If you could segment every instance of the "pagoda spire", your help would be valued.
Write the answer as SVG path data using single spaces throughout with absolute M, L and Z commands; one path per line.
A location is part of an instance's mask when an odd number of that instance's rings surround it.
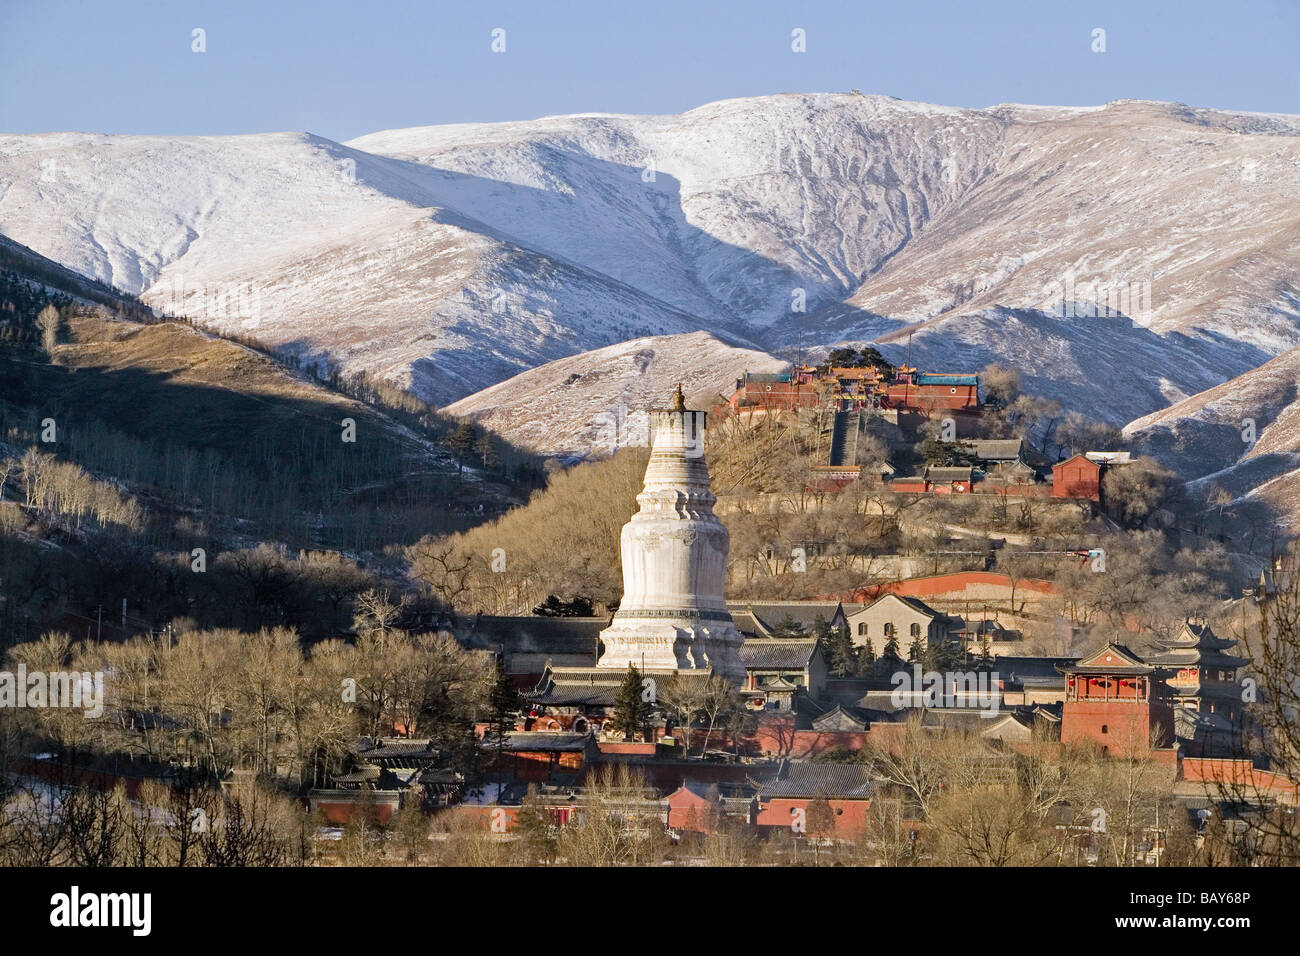
M 724 592 L 729 544 L 729 532 L 713 512 L 715 501 L 703 452 L 707 413 L 687 408 L 680 383 L 669 409 L 651 413 L 654 439 L 642 491 L 637 497 L 639 509 L 621 530 L 621 547 L 624 593 L 612 623 L 599 636 L 605 648 L 596 667 L 626 669 L 630 664 L 652 671 L 710 670 L 738 684 L 745 677 L 738 650 L 743 640 L 727 609 Z

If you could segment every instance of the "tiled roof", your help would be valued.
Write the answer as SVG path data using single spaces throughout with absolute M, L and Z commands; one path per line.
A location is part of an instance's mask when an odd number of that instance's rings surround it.
M 538 704 L 578 706 L 614 706 L 618 688 L 610 686 L 555 682 L 545 690 L 529 695 L 528 700 Z
M 693 778 L 685 778 L 681 786 L 696 796 L 706 800 L 717 799 L 751 799 L 754 795 L 754 786 L 748 781 L 727 781 L 705 780 Z
M 1202 625 L 1187 621 L 1175 639 L 1157 641 L 1158 649 L 1146 658 L 1150 663 L 1169 666 L 1201 665 L 1229 669 L 1239 668 L 1249 663 L 1248 659 L 1222 652 L 1237 645 L 1235 640 L 1217 637 L 1208 624 Z
M 400 758 L 405 757 L 436 758 L 440 751 L 431 739 L 385 738 L 361 738 L 356 752 L 367 760 Z
M 889 600 L 897 600 L 916 610 L 932 617 L 942 618 L 947 616 L 942 614 L 919 599 L 914 597 L 901 595 L 891 592 L 886 592 L 866 607 L 872 607 L 876 604 Z
M 749 639 L 741 645 L 739 653 L 741 662 L 746 669 L 804 669 L 809 665 L 817 646 L 817 641 L 812 638 L 787 639 L 783 638 Z
M 770 631 L 754 612 L 747 609 L 741 609 L 737 607 L 729 607 L 736 628 L 747 636 L 764 637 L 771 636 Z
M 960 467 L 954 466 L 928 466 L 925 470 L 925 477 L 933 481 L 970 481 L 973 469 L 969 466 Z
M 905 705 L 901 706 L 894 702 L 894 692 L 890 690 L 872 690 L 864 694 L 856 703 L 857 708 L 884 714 L 890 714 L 908 709 Z
M 838 731 L 864 731 L 867 723 L 837 704 L 833 709 L 813 720 L 812 725 L 815 730 L 823 732 Z
M 462 619 L 454 630 L 456 638 L 462 645 L 473 649 L 498 650 L 509 656 L 513 654 L 589 655 L 594 664 L 596 655 L 598 634 L 610 624 L 609 619 L 604 617 L 579 618 L 574 617 L 518 616 L 499 616 L 479 615 Z
M 837 601 L 802 601 L 800 602 L 777 602 L 734 604 L 729 605 L 734 620 L 737 611 L 753 613 L 769 631 L 775 630 L 788 618 L 802 625 L 804 633 L 811 636 L 817 617 L 820 616 L 829 625 L 839 605 Z
M 779 677 L 766 683 L 759 689 L 765 691 L 793 691 L 798 689 L 798 685 L 791 682 L 782 677 Z
M 1092 653 L 1080 658 L 1078 663 L 1061 667 L 1063 673 L 1076 673 L 1088 675 L 1114 674 L 1119 675 L 1143 675 L 1153 673 L 1155 668 L 1143 662 L 1142 658 L 1126 646 L 1110 641 L 1103 647 Z M 1112 662 L 1107 662 L 1103 656 L 1114 658 Z M 1084 663 L 1093 660 L 1098 662 L 1092 664 Z
M 420 772 L 418 782 L 423 785 L 457 785 L 464 783 L 464 776 L 450 768 L 430 768 Z
M 1018 683 L 1024 686 L 1063 686 L 1062 670 L 1076 663 L 1078 658 L 1053 657 L 998 656 L 993 666 L 1001 679 L 1008 682 Z
M 612 668 L 555 666 L 549 669 L 535 690 L 525 695 L 527 700 L 536 704 L 583 706 L 613 706 L 619 689 L 626 676 L 626 671 Z M 712 671 L 677 672 L 674 676 L 682 679 L 707 680 Z M 662 679 L 671 673 L 649 669 L 641 672 L 645 676 L 651 676 Z
M 819 794 L 828 798 L 848 798 L 869 799 L 874 789 L 869 768 L 862 764 L 786 762 L 773 774 L 751 780 L 762 799 L 777 797 L 812 797 Z
M 989 716 L 989 712 L 974 708 L 955 708 L 941 707 L 924 709 L 922 716 L 922 727 L 950 730 L 957 729 L 981 734 L 994 728 L 999 720 L 999 716 Z
M 377 780 L 382 772 L 382 768 L 374 765 L 362 765 L 349 773 L 334 775 L 333 781 L 338 784 L 359 783 Z
M 978 384 L 978 373 L 917 373 L 917 385 L 951 385 L 974 386 Z
M 580 752 L 586 748 L 590 739 L 589 734 L 555 732 L 514 732 L 504 735 L 504 740 L 500 745 L 500 749 L 511 752 Z M 491 751 L 497 750 L 499 745 L 496 737 L 485 737 L 481 743 L 482 749 Z
M 1247 659 L 1222 653 L 1216 650 L 1209 650 L 1193 647 L 1181 647 L 1157 653 L 1151 654 L 1147 659 L 1150 663 L 1167 667 L 1179 667 L 1202 666 L 1211 668 L 1238 669 L 1249 663 Z
M 1023 442 L 1018 439 L 991 439 L 966 441 L 962 443 L 981 461 L 1013 461 L 1020 458 Z

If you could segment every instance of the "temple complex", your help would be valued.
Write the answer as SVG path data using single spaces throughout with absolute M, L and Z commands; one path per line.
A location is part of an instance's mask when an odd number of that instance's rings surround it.
M 1129 756 L 1171 746 L 1174 742 L 1173 712 L 1162 680 L 1157 669 L 1125 646 L 1112 642 L 1074 663 L 1060 668 L 1066 683 L 1061 726 L 1061 741 L 1067 744 L 1085 740 L 1093 741 L 1112 756 Z
M 1223 718 L 1229 725 L 1238 725 L 1242 698 L 1237 672 L 1249 661 L 1224 652 L 1237 644 L 1234 640 L 1217 637 L 1207 623 L 1187 621 L 1176 638 L 1156 641 L 1161 651 L 1148 657 L 1148 661 L 1162 669 L 1175 706 L 1187 708 L 1204 715 L 1213 714 Z

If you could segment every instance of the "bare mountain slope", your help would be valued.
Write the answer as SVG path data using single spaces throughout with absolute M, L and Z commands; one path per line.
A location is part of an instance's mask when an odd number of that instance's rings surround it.
M 1189 480 L 1192 494 L 1203 494 L 1218 486 L 1238 499 L 1258 495 L 1268 501 L 1282 518 L 1295 522 L 1300 521 L 1300 348 L 1294 349 L 1250 372 L 1130 423 L 1125 430 L 1137 450 L 1157 456 Z

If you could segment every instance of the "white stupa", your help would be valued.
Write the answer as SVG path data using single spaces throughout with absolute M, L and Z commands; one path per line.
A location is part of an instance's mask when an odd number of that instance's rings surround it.
M 599 634 L 605 648 L 596 668 L 624 670 L 631 664 L 644 671 L 709 670 L 738 684 L 746 676 L 737 651 L 744 640 L 727 610 L 723 594 L 730 536 L 713 512 L 715 501 L 703 452 L 707 412 L 686 409 L 680 384 L 670 410 L 651 413 L 652 449 L 642 492 L 638 496 L 639 510 L 621 530 L 621 548 L 624 595 L 610 626 Z

